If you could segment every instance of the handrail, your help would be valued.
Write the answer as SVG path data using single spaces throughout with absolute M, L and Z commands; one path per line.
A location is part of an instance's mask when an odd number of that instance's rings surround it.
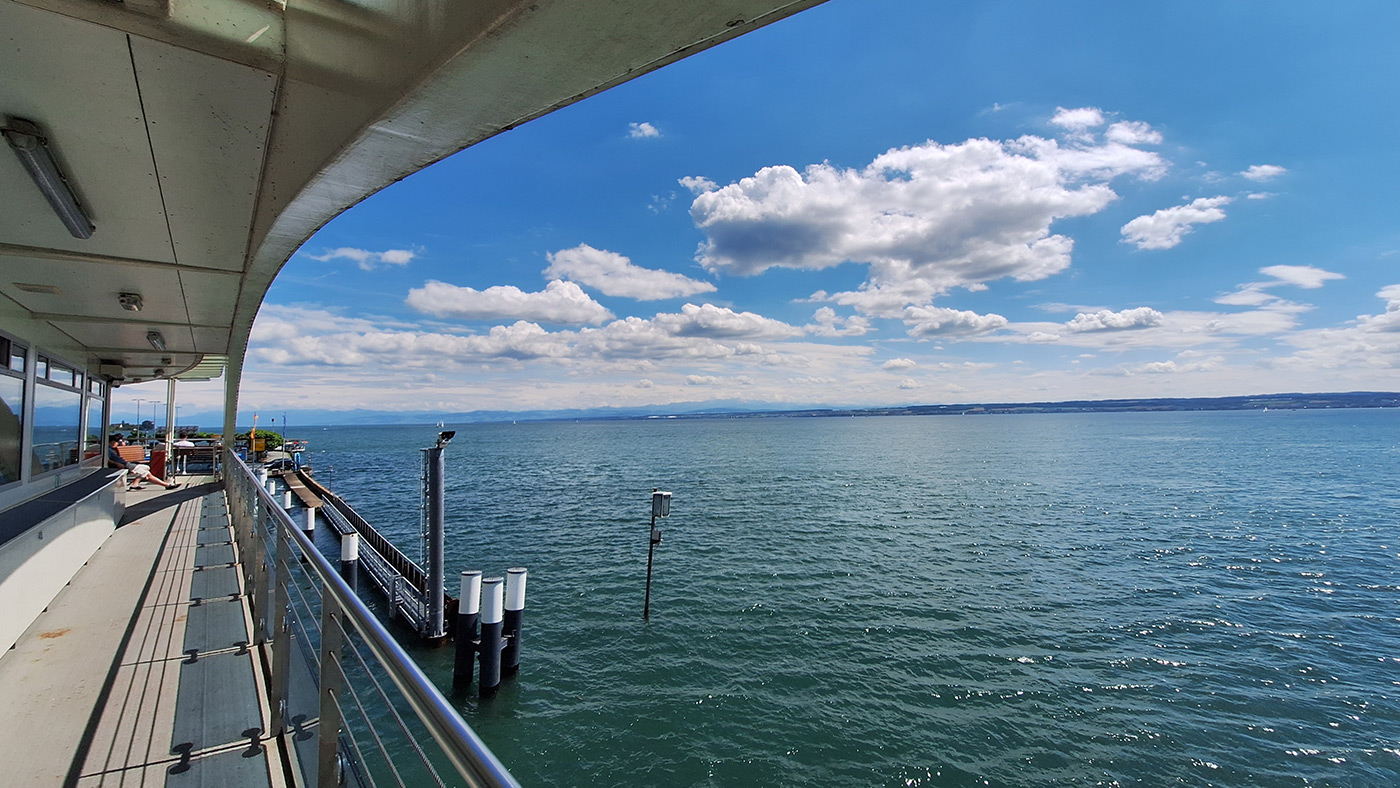
M 483 788 L 518 787 L 518 783 L 461 717 L 338 572 L 260 484 L 243 460 L 231 451 L 226 451 L 226 484 L 232 485 L 236 475 L 241 475 L 257 493 L 261 506 L 278 520 L 279 528 L 301 552 L 311 570 L 322 581 L 323 592 L 329 592 L 345 618 L 357 632 L 452 764 L 470 786 Z

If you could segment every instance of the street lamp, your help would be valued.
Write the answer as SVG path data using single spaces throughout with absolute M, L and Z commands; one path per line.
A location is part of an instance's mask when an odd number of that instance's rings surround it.
M 661 491 L 654 487 L 652 495 L 652 507 L 646 588 L 644 604 L 644 620 L 649 620 L 649 609 L 654 549 L 662 540 L 660 529 L 656 527 L 656 517 L 668 517 L 672 496 L 671 492 Z
M 140 410 L 141 402 L 150 401 L 142 398 L 136 398 L 136 415 L 135 432 L 137 441 L 140 441 L 141 437 L 141 425 Z

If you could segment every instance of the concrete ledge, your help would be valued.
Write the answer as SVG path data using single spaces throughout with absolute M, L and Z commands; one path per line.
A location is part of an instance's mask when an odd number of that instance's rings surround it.
M 0 659 L 115 530 L 124 510 L 124 492 L 120 473 L 92 473 L 83 479 L 6 511 L 0 542 Z

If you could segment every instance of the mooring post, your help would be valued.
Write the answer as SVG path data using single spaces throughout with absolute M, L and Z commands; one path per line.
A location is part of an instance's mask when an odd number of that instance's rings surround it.
M 501 663 L 504 590 L 502 577 L 487 577 L 482 580 L 481 611 L 481 634 L 479 648 L 479 697 L 490 697 L 497 692 L 501 678 Z
M 343 577 L 352 588 L 357 590 L 357 582 L 359 555 L 359 534 L 354 532 L 341 536 L 340 543 L 340 571 Z
M 293 494 L 289 486 L 283 493 L 283 502 L 282 507 L 284 511 L 292 509 L 292 502 Z
M 656 517 L 668 517 L 672 493 L 661 491 L 657 488 L 653 488 L 651 522 L 649 542 L 648 561 L 646 587 L 644 603 L 644 620 L 649 620 L 649 606 L 651 590 L 652 572 L 655 546 L 662 542 L 661 531 L 656 526 Z
M 507 570 L 504 594 L 503 633 L 505 644 L 502 654 L 502 673 L 506 678 L 518 673 L 520 652 L 523 612 L 525 605 L 525 592 L 527 576 L 527 569 L 522 567 L 514 567 Z
M 309 536 L 313 534 L 315 530 L 316 516 L 316 509 L 308 506 L 305 510 L 305 522 L 303 530 Z
M 461 579 L 458 616 L 455 625 L 454 687 L 463 690 L 470 687 L 474 670 L 473 662 L 476 652 L 480 611 L 482 580 L 482 572 L 478 570 L 470 570 L 461 572 Z
M 426 498 L 426 530 L 428 563 L 426 592 L 428 607 L 427 630 L 424 634 L 427 638 L 437 640 L 444 638 L 446 633 L 444 617 L 445 597 L 445 524 L 444 501 L 445 476 L 444 463 L 444 447 L 455 435 L 454 431 L 440 432 L 435 446 L 421 450 L 425 453 L 424 472 L 424 490 Z

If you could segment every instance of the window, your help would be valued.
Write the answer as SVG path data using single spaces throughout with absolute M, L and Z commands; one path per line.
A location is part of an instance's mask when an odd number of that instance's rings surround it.
M 78 464 L 82 435 L 83 397 L 81 389 L 75 386 L 79 377 L 74 369 L 41 355 L 36 366 L 36 382 L 34 391 L 33 456 L 36 474 Z
M 24 401 L 24 381 L 22 376 L 11 374 L 5 369 L 0 369 L 0 486 L 20 480 L 21 469 Z
M 104 400 L 101 396 L 101 384 L 97 383 L 97 393 L 88 397 L 85 439 L 83 453 L 83 463 L 85 467 L 102 467 L 105 463 L 105 448 L 103 440 L 104 420 Z

